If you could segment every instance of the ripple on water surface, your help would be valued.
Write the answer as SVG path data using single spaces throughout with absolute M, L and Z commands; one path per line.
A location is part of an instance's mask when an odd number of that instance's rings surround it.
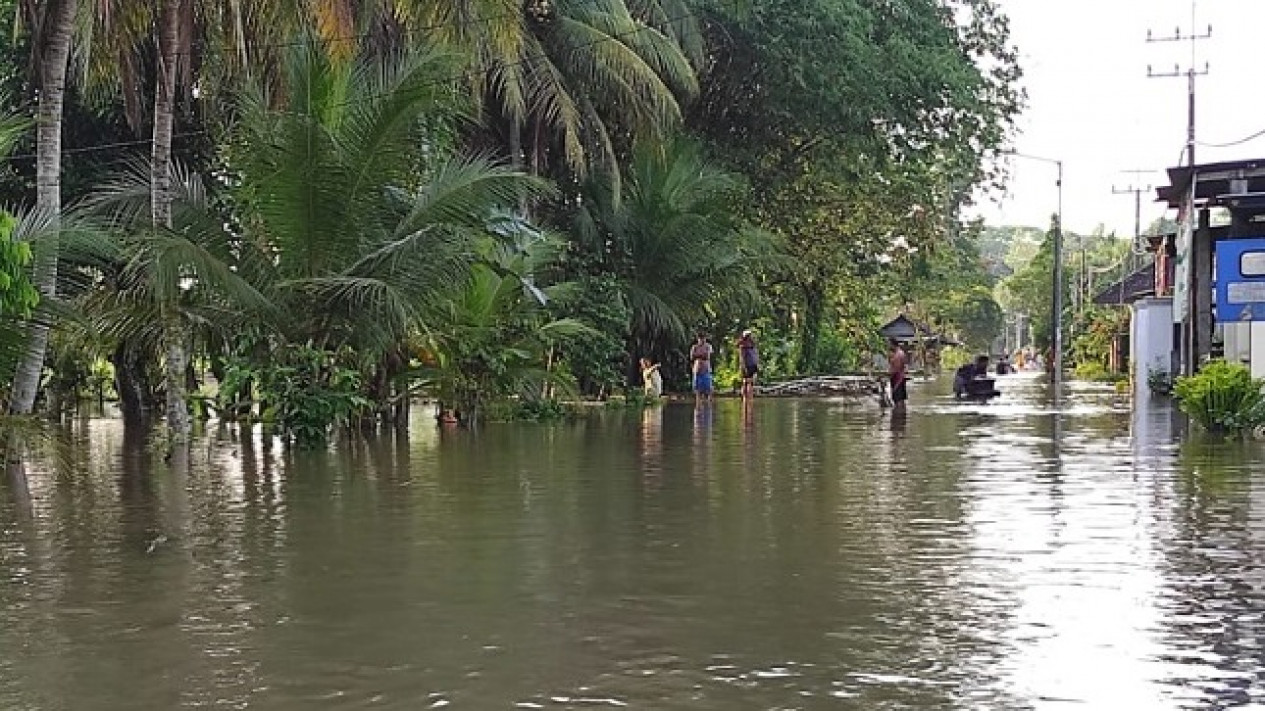
M 1265 470 L 1260 447 L 1185 442 L 1179 418 L 1157 402 L 1134 410 L 1108 389 L 1070 385 L 1056 400 L 1035 376 L 1001 378 L 1002 398 L 987 407 L 956 403 L 939 383 L 916 383 L 908 414 L 894 417 L 864 402 L 759 400 L 749 409 L 732 400 L 699 410 L 685 403 L 557 425 L 490 426 L 477 433 L 436 431 L 420 412 L 411 437 L 343 444 L 321 452 L 288 452 L 255 434 L 220 428 L 198 444 L 190 472 L 175 471 L 109 418 L 79 424 L 72 461 L 33 469 L 29 505 L 8 496 L 0 513 L 0 709 L 231 708 L 566 709 L 1022 709 L 1070 705 L 1109 709 L 1231 708 L 1263 703 L 1262 485 L 1251 473 Z

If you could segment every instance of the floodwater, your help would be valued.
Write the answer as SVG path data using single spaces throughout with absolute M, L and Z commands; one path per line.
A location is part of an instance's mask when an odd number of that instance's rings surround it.
M 108 418 L 79 422 L 69 454 L 32 470 L 29 503 L 7 491 L 0 506 L 0 709 L 802 709 L 1217 709 L 1265 707 L 1265 448 L 1258 444 L 1181 443 L 1180 419 L 1158 402 L 1133 413 L 1110 390 L 1071 385 L 1056 405 L 1036 378 L 1016 375 L 999 383 L 1006 397 L 990 406 L 956 405 L 940 383 L 916 386 L 908 416 L 896 419 L 872 406 L 823 401 L 725 401 L 697 412 L 690 403 L 633 413 L 605 412 L 571 424 L 490 426 L 479 432 L 440 432 L 420 412 L 411 436 L 292 454 L 237 430 L 212 430 L 196 448 L 191 472 L 175 472 Z

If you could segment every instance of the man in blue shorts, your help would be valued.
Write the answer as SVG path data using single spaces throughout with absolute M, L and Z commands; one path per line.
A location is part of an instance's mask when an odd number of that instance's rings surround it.
M 693 382 L 693 387 L 696 397 L 696 403 L 700 403 L 705 399 L 709 401 L 713 399 L 713 384 L 711 360 L 713 353 L 713 347 L 707 341 L 706 335 L 700 332 L 697 336 L 696 342 L 691 349 L 690 354 L 692 364 Z

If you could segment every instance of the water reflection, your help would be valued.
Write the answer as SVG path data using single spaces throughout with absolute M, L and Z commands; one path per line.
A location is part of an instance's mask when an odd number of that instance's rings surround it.
M 28 517 L 8 499 L 0 507 L 0 647 L 22 653 L 0 655 L 0 708 L 514 708 L 1027 708 L 1075 702 L 1090 708 L 1228 708 L 1262 703 L 1262 492 L 1252 476 L 1265 462 L 1258 444 L 1174 443 L 1176 417 L 1158 400 L 1130 413 L 1110 390 L 1066 385 L 1056 401 L 1041 378 L 1021 376 L 1000 380 L 1003 398 L 986 407 L 953 402 L 942 384 L 921 385 L 904 416 L 844 401 L 730 401 L 605 413 L 575 423 L 442 430 L 420 415 L 409 438 L 391 434 L 311 452 L 283 450 L 255 428 L 217 427 L 193 448 L 185 472 L 110 419 L 77 423 L 71 461 L 33 467 Z

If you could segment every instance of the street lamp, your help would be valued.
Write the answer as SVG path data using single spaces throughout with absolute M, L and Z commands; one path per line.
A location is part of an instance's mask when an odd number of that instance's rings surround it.
M 1007 151 L 1003 154 L 1055 165 L 1057 169 L 1057 180 L 1056 185 L 1058 193 L 1053 252 L 1053 294 L 1052 301 L 1053 335 L 1051 374 L 1053 383 L 1057 386 L 1061 382 L 1063 342 L 1062 328 L 1063 284 L 1063 224 L 1062 220 L 1063 206 L 1063 161 L 1014 151 Z

